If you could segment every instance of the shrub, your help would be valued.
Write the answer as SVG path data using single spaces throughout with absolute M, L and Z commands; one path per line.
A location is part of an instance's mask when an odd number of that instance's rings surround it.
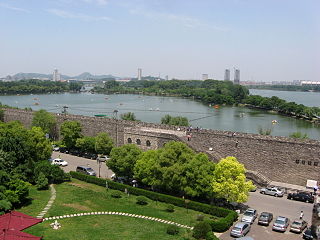
M 208 221 L 202 221 L 198 223 L 194 226 L 193 233 L 193 237 L 197 239 L 205 238 L 207 234 L 207 233 L 212 231 L 212 229 Z
M 38 190 L 41 190 L 48 189 L 48 180 L 45 175 L 41 172 L 40 173 L 36 181 L 36 186 Z
M 169 225 L 167 228 L 167 234 L 174 235 L 178 234 L 179 232 L 179 227 L 175 225 Z
M 203 221 L 204 220 L 204 216 L 202 214 L 198 214 L 200 215 L 197 215 L 197 219 L 195 220 L 199 221 Z
M 147 198 L 143 196 L 138 196 L 136 199 L 136 203 L 140 205 L 147 205 L 148 203 L 148 198 Z
M 115 191 L 111 193 L 111 197 L 116 198 L 121 198 L 122 196 L 120 192 L 119 191 Z
M 12 208 L 12 204 L 7 200 L 0 200 L 0 215 L 4 214 L 6 212 Z
M 166 211 L 169 212 L 174 212 L 174 205 L 170 204 L 168 204 L 166 208 Z
M 205 239 L 208 240 L 219 240 L 219 238 L 215 236 L 213 232 L 208 232 L 206 235 Z

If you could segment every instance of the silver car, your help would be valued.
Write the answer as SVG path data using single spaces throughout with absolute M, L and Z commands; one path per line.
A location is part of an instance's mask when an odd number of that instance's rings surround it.
M 262 188 L 260 191 L 261 194 L 271 195 L 277 197 L 283 197 L 284 193 L 284 190 L 282 190 L 276 187 L 265 187 L 267 188 Z
M 290 227 L 290 231 L 292 232 L 299 233 L 303 232 L 304 229 L 307 228 L 308 223 L 304 220 L 300 219 L 297 219 L 293 221 Z
M 285 217 L 279 216 L 278 216 L 273 225 L 272 230 L 278 231 L 285 232 L 286 230 L 289 225 L 289 219 Z
M 241 222 L 240 222 L 236 224 L 232 229 L 230 233 L 230 236 L 235 237 L 243 237 L 249 232 L 251 227 L 249 223 Z
M 254 209 L 250 209 L 250 208 L 246 210 L 243 215 L 241 219 L 241 222 L 245 222 L 251 224 L 252 224 L 257 217 L 257 211 Z

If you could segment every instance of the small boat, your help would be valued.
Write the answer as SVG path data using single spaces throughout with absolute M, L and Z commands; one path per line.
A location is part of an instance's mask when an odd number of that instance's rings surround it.
M 272 120 L 272 124 L 275 124 L 279 122 L 276 120 Z
M 123 103 L 118 104 L 121 105 L 123 105 Z
M 213 108 L 218 109 L 219 109 L 220 106 L 218 105 L 214 105 Z
M 106 117 L 106 115 L 104 114 L 97 114 L 93 116 L 97 117 Z
M 34 105 L 39 105 L 39 103 L 37 102 L 35 102 Z
M 33 100 L 39 100 L 39 98 L 35 98 L 37 97 L 33 98 Z

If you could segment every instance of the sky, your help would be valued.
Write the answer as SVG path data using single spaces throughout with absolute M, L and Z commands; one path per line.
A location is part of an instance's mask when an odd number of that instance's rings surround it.
M 181 79 L 201 79 L 201 74 L 208 74 L 211 79 L 223 79 L 225 69 L 230 68 L 233 77 L 233 69 L 238 68 L 241 72 L 241 81 L 281 81 L 304 80 L 320 81 L 320 0 L 139 0 L 0 0 L 0 77 L 22 72 L 52 73 L 55 67 L 63 74 L 74 76 L 86 71 L 95 74 L 109 74 L 122 77 L 133 77 L 137 75 L 137 69 L 142 67 L 142 74 Z

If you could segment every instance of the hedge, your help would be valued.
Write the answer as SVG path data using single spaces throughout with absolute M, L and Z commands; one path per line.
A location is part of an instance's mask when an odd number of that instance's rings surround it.
M 210 224 L 213 231 L 218 232 L 222 232 L 228 230 L 233 223 L 238 218 L 238 214 L 234 211 L 227 209 L 219 207 L 197 202 L 188 200 L 187 204 L 184 199 L 168 195 L 150 191 L 143 189 L 120 183 L 111 180 L 99 178 L 92 176 L 87 175 L 80 173 L 71 171 L 70 174 L 72 177 L 83 181 L 101 186 L 106 187 L 106 180 L 108 184 L 108 188 L 122 191 L 126 190 L 131 194 L 144 196 L 152 200 L 157 201 L 163 202 L 177 206 L 182 207 L 186 207 L 193 210 L 198 211 L 215 216 L 222 218 L 216 221 L 211 221 Z

